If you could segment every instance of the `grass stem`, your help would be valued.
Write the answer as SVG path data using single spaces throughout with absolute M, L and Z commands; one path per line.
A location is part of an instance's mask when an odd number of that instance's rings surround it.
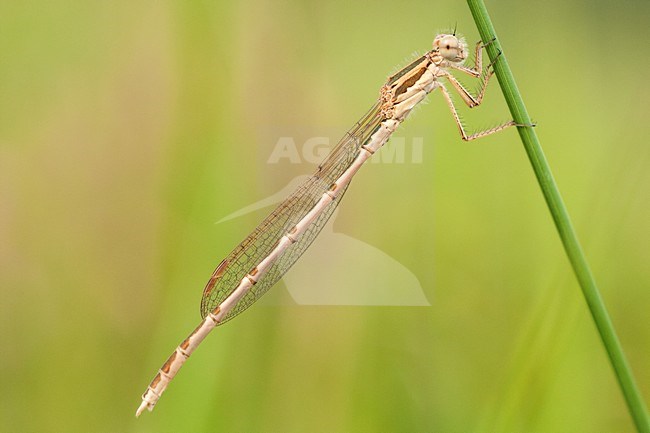
M 542 149 L 535 131 L 533 127 L 518 127 L 517 129 L 552 216 L 567 255 L 572 266 L 617 378 L 631 415 L 639 433 L 650 433 L 650 422 L 645 404 L 637 387 L 631 370 L 628 364 L 615 330 L 580 245 Z M 516 85 L 505 54 L 497 37 L 483 0 L 468 0 L 468 4 L 483 41 L 487 42 L 495 38 L 494 42 L 486 48 L 491 62 L 501 53 L 494 65 L 495 73 L 513 118 L 518 123 L 528 125 L 532 122 Z

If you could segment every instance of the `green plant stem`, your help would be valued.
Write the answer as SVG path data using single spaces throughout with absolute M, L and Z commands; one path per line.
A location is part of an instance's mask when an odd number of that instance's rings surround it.
M 517 127 L 519 134 L 557 228 L 562 242 L 580 285 L 584 296 L 603 343 L 606 349 L 638 432 L 650 433 L 650 422 L 644 402 L 640 394 L 616 333 L 586 260 L 557 187 L 535 131 L 533 127 Z M 494 66 L 495 73 L 513 118 L 517 123 L 527 125 L 532 123 L 525 106 L 495 32 L 483 0 L 468 0 L 468 4 L 483 41 L 496 40 L 486 48 L 490 59 L 493 62 L 501 52 Z

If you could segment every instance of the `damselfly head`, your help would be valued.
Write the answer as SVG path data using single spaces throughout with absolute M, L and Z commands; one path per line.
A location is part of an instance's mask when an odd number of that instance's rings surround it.
M 454 34 L 438 34 L 433 42 L 433 50 L 439 53 L 444 58 L 449 61 L 456 63 L 462 63 L 467 57 L 467 46 L 463 38 L 458 37 Z

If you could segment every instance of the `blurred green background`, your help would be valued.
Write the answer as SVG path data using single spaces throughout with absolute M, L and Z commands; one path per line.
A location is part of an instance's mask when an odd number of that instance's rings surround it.
M 400 134 L 424 139 L 422 163 L 370 164 L 362 170 L 345 197 L 334 229 L 377 247 L 404 265 L 418 278 L 431 307 L 298 306 L 280 282 L 265 302 L 213 333 L 176 378 L 152 414 L 133 418 L 143 390 L 174 347 L 198 324 L 200 293 L 214 267 L 256 224 L 269 209 L 218 225 L 215 221 L 282 188 L 292 177 L 314 170 L 309 164 L 265 164 L 279 136 L 341 136 L 371 106 L 384 79 L 414 53 L 427 51 L 436 32 L 457 25 L 471 44 L 479 38 L 465 2 L 154 2 L 57 2 L 0 2 L 0 206 L 0 432 L 633 432 L 633 427 L 606 356 L 560 244 L 515 130 L 464 144 L 439 93 L 407 120 Z M 650 85 L 646 75 L 650 64 L 650 2 L 552 1 L 541 2 L 488 2 L 488 7 L 583 245 L 646 402 L 650 396 L 650 195 Z M 463 113 L 470 130 L 509 119 L 496 82 L 488 91 L 484 108 Z M 325 279 L 337 269 L 313 269 L 315 279 Z

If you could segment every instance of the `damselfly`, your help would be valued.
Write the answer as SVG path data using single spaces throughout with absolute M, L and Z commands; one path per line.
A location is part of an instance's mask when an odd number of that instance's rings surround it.
M 490 64 L 483 74 L 482 51 L 486 44 L 477 43 L 475 49 L 475 61 L 472 67 L 462 65 L 467 57 L 467 44 L 454 34 L 440 34 L 435 37 L 432 49 L 392 75 L 381 89 L 379 99 L 371 108 L 345 135 L 313 174 L 273 211 L 270 215 L 219 264 L 205 287 L 201 303 L 202 322 L 176 349 L 160 369 L 142 397 L 142 402 L 136 412 L 138 417 L 145 408 L 151 411 L 170 382 L 187 359 L 213 328 L 231 319 L 249 307 L 283 276 L 309 246 L 324 226 L 343 196 L 352 178 L 368 158 L 381 148 L 416 105 L 435 89 L 440 89 L 449 107 L 463 140 L 467 141 L 495 133 L 511 126 L 524 126 L 511 121 L 496 127 L 467 135 L 446 85 L 447 82 L 470 108 L 481 104 L 487 84 L 494 72 Z M 475 97 L 451 74 L 452 69 L 481 79 L 480 91 Z

